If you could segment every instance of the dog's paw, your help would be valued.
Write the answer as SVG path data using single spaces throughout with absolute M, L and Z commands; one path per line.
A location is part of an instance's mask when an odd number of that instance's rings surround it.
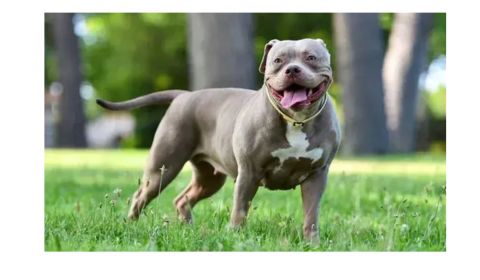
M 229 222 L 226 226 L 227 230 L 232 231 L 238 231 L 242 228 L 242 224 L 234 224 L 230 222 L 230 224 Z
M 312 245 L 318 245 L 320 244 L 320 240 L 318 231 L 309 231 L 304 233 L 304 241 Z

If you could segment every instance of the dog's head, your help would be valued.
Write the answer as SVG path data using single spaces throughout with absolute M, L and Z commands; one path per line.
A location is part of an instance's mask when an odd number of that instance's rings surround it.
M 261 64 L 259 70 L 264 76 L 265 85 L 270 93 L 275 99 L 284 109 L 294 111 L 299 111 L 310 108 L 313 105 L 324 95 L 332 82 L 332 70 L 330 64 L 330 55 L 324 42 L 320 39 L 306 39 L 295 41 L 281 41 L 274 39 L 266 44 Z

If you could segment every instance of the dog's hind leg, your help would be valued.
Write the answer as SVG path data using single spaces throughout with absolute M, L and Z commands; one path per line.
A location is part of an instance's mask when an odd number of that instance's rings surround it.
M 140 183 L 139 189 L 133 195 L 130 209 L 128 217 L 134 220 L 138 218 L 143 208 L 162 191 L 166 188 L 171 181 L 175 178 L 182 168 L 185 163 L 190 157 L 195 144 L 194 136 L 189 134 L 192 130 L 187 127 L 182 127 L 182 125 L 176 125 L 169 120 L 166 114 L 164 119 L 157 129 L 144 171 L 143 177 Z
M 216 173 L 214 168 L 209 163 L 202 161 L 197 162 L 192 160 L 191 162 L 192 166 L 192 177 L 191 181 L 184 191 L 174 200 L 174 204 L 177 210 L 179 217 L 184 221 L 188 223 L 192 221 L 191 209 L 201 200 L 209 197 L 216 193 L 223 185 L 227 176 L 221 173 Z

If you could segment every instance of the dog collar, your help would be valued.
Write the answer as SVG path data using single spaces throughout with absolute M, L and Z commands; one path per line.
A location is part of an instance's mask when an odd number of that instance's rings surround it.
M 311 120 L 312 120 L 320 114 L 323 110 L 327 102 L 328 92 L 325 92 L 324 96 L 322 97 L 323 99 L 322 105 L 321 105 L 319 110 L 311 116 L 307 118 L 302 121 L 298 121 L 294 119 L 295 118 L 289 116 L 280 109 L 277 105 L 272 98 L 268 89 L 268 85 L 265 83 L 266 94 L 269 101 L 272 106 L 283 118 L 285 120 L 292 123 L 294 127 L 303 127 L 305 123 Z

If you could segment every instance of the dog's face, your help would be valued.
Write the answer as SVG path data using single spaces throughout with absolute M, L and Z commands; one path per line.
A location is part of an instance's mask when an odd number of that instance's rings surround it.
M 272 40 L 266 44 L 262 61 L 259 69 L 261 73 L 264 73 L 264 80 L 269 92 L 284 109 L 294 111 L 301 111 L 309 108 L 325 94 L 332 81 L 332 72 L 330 64 L 330 55 L 324 42 L 319 39 L 304 39 L 296 41 L 284 41 Z

